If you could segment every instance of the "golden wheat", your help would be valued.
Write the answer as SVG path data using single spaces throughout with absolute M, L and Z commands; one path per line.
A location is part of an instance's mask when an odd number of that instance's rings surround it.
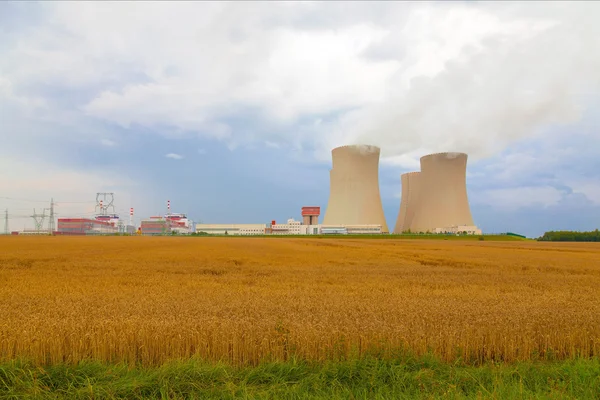
M 559 244 L 528 242 L 479 242 L 328 239 L 244 238 L 53 237 L 6 237 L 0 239 L 0 356 L 4 359 L 24 357 L 38 363 L 74 362 L 90 358 L 112 362 L 120 361 L 153 365 L 170 359 L 194 356 L 238 364 L 253 364 L 265 359 L 282 360 L 293 356 L 314 360 L 358 357 L 370 351 L 385 357 L 403 348 L 417 354 L 431 352 L 448 361 L 459 358 L 475 361 L 587 356 L 600 355 L 600 244 Z

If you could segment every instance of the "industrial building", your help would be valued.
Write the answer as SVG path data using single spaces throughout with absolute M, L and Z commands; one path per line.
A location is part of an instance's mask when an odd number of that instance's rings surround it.
M 196 224 L 196 232 L 201 233 L 220 235 L 265 235 L 267 228 L 267 224 Z
M 285 223 L 277 223 L 275 219 L 268 224 L 196 224 L 196 232 L 217 235 L 303 235 L 340 234 L 378 234 L 382 233 L 382 226 L 379 224 L 348 224 L 322 225 L 317 223 L 320 212 L 320 207 L 302 207 L 302 213 L 303 220 L 299 221 L 292 218 L 288 219 Z
M 221 235 L 298 235 L 319 234 L 320 230 L 320 225 L 304 225 L 299 221 L 292 218 L 283 223 L 278 224 L 274 219 L 270 224 L 196 224 L 196 232 L 200 233 L 203 232 L 208 234 Z
M 58 218 L 56 235 L 92 235 L 113 234 L 119 232 L 119 228 L 114 222 L 88 218 Z
M 188 219 L 187 215 L 183 213 L 169 213 L 164 216 L 164 218 L 168 223 L 170 228 L 170 232 L 174 232 L 177 234 L 191 234 L 194 230 L 194 226 L 192 221 Z
M 287 223 L 283 224 L 277 224 L 276 221 L 272 221 L 272 223 L 270 227 L 270 231 L 272 235 L 297 235 L 304 234 L 305 228 L 309 225 L 302 225 L 300 221 L 297 221 L 292 218 L 287 220 Z
M 311 225 L 318 225 L 318 221 L 320 214 L 320 207 L 312 206 L 308 207 L 302 207 L 301 211 L 302 219 L 303 219 L 301 224 L 310 226 Z
M 480 230 L 474 225 L 469 205 L 466 187 L 466 176 L 467 154 L 452 152 L 430 154 L 420 158 L 421 171 L 401 175 L 402 189 L 402 195 L 399 213 L 394 232 L 399 233 L 407 232 L 454 233 L 466 232 L 472 234 L 481 234 Z
M 339 234 L 382 234 L 382 229 L 381 225 L 346 225 L 342 224 L 334 225 L 304 225 L 299 221 L 292 219 L 288 219 L 286 223 L 278 224 L 274 221 L 269 224 L 196 224 L 196 232 L 218 235 L 242 235 L 246 236 L 251 235 L 316 235 Z
M 458 235 L 462 234 L 473 235 L 481 235 L 482 233 L 481 229 L 477 228 L 477 226 L 469 226 L 460 225 L 456 226 L 452 226 L 440 228 L 435 228 L 432 233 L 443 234 L 454 234 Z
M 96 193 L 96 208 L 97 214 L 91 218 L 58 218 L 57 222 L 56 231 L 52 230 L 52 233 L 56 235 L 101 235 L 120 234 L 127 233 L 132 234 L 136 231 L 130 219 L 130 223 L 126 224 L 120 219 L 119 215 L 114 212 L 114 193 Z M 133 217 L 133 208 L 129 216 Z
M 383 233 L 381 225 L 343 225 L 324 225 L 320 226 L 320 234 L 347 234 L 351 235 L 362 234 L 379 234 Z
M 335 226 L 380 225 L 382 233 L 389 233 L 383 210 L 379 187 L 379 166 L 380 150 L 377 146 L 361 145 L 341 146 L 332 150 L 332 168 L 330 172 L 330 191 L 328 204 L 322 225 Z
M 171 233 L 171 222 L 167 219 L 161 216 L 153 216 L 149 218 L 142 220 L 140 228 L 142 235 L 163 235 Z

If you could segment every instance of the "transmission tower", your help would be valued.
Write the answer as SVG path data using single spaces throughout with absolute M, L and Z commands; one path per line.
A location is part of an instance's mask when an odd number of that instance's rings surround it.
M 51 200 L 50 207 L 50 211 L 48 228 L 50 235 L 53 235 L 55 230 L 55 219 L 54 206 L 53 197 Z
M 114 193 L 110 193 L 98 192 L 96 196 L 96 205 L 95 209 L 99 211 L 99 215 L 107 215 L 107 210 L 112 207 L 112 213 L 115 213 L 114 202 Z
M 5 211 L 4 232 L 7 236 L 9 233 L 8 214 L 8 211 L 7 208 Z
M 45 219 L 45 211 L 46 209 L 43 210 L 42 214 L 37 214 L 34 208 L 34 212 L 31 217 L 34 219 L 35 229 L 38 233 L 42 230 L 44 221 Z

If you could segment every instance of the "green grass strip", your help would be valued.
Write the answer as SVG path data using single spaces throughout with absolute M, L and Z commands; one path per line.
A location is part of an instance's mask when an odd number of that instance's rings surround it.
M 594 399 L 600 396 L 600 359 L 572 360 L 557 362 L 537 362 L 510 364 L 490 364 L 478 367 L 443 363 L 431 357 L 422 357 L 417 359 L 383 360 L 372 358 L 342 362 L 316 363 L 293 361 L 238 368 L 222 364 L 212 364 L 195 360 L 168 363 L 160 367 L 147 368 L 86 362 L 75 365 L 57 365 L 37 367 L 25 362 L 16 361 L 0 365 L 0 399 L 171 399 L 188 398 L 211 399 L 392 399 L 435 398 L 461 399 L 465 398 L 530 399 Z

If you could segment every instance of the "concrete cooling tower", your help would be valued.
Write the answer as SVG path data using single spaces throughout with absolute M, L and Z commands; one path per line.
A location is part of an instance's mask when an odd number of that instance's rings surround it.
M 381 225 L 383 233 L 389 232 L 384 215 L 379 188 L 378 174 L 380 150 L 377 146 L 355 145 L 338 147 L 332 150 L 332 161 L 333 167 L 330 173 L 330 195 L 323 223 L 325 225 Z
M 412 226 L 412 222 L 419 203 L 420 185 L 420 172 L 410 172 L 401 175 L 401 182 L 402 188 L 400 209 L 394 230 L 394 233 L 399 234 L 413 229 Z
M 413 217 L 409 224 L 412 232 L 423 232 L 432 231 L 436 228 L 440 228 L 460 225 L 473 226 L 473 221 L 468 201 L 466 186 L 466 174 L 467 154 L 461 153 L 438 153 L 425 156 L 420 159 L 421 171 L 419 180 L 420 184 L 420 189 Z M 409 201 L 407 205 L 409 209 L 414 203 Z

